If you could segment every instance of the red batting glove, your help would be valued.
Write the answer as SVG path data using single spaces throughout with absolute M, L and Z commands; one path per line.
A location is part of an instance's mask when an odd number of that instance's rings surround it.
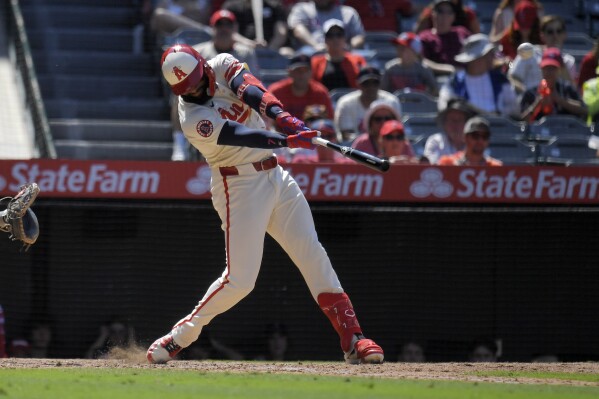
M 299 148 L 314 149 L 316 146 L 312 142 L 312 138 L 317 137 L 319 132 L 314 130 L 308 130 L 306 131 L 302 131 L 297 134 L 288 136 L 287 139 L 287 146 L 290 148 Z
M 278 114 L 275 121 L 278 128 L 284 133 L 288 135 L 291 135 L 296 133 L 307 129 L 303 121 L 291 115 L 287 112 L 283 112 Z

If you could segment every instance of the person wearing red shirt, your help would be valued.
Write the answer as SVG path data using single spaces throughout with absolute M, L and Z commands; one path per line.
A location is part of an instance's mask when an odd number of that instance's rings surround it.
M 456 17 L 453 23 L 453 26 L 461 26 L 465 28 L 473 34 L 481 32 L 480 24 L 475 11 L 469 7 L 463 5 L 461 0 L 450 0 L 454 5 L 456 13 Z M 433 27 L 432 15 L 434 7 L 439 3 L 435 0 L 429 5 L 423 9 L 416 23 L 415 32 L 418 33 Z
M 538 10 L 535 4 L 529 1 L 521 1 L 516 7 L 514 13 L 514 18 L 510 27 L 504 33 L 498 43 L 502 46 L 502 53 L 511 60 L 515 59 L 517 55 L 517 48 L 521 43 L 528 42 L 534 45 L 544 44 L 541 37 L 540 20 L 538 14 Z
M 345 0 L 344 5 L 354 8 L 358 13 L 366 31 L 378 31 L 387 30 L 395 32 L 400 32 L 404 30 L 409 30 L 412 28 L 407 26 L 402 27 L 400 22 L 402 17 L 411 17 L 414 13 L 414 9 L 411 0 L 397 0 L 393 1 L 385 0 Z
M 463 165 L 472 166 L 476 165 L 491 166 L 503 166 L 502 162 L 489 156 L 485 156 L 485 152 L 488 147 L 491 133 L 490 128 L 490 124 L 488 120 L 479 116 L 474 116 L 468 120 L 464 128 L 465 142 L 465 147 L 464 151 L 460 151 L 450 155 L 441 156 L 438 165 L 450 165 L 459 166 Z
M 361 67 L 366 65 L 366 60 L 360 55 L 346 51 L 345 30 L 343 22 L 337 19 L 329 19 L 324 23 L 323 28 L 325 35 L 325 44 L 327 48 L 327 52 L 323 54 L 317 54 L 312 57 L 312 78 L 320 82 L 330 90 L 337 88 L 348 88 L 346 87 L 358 88 L 357 81 L 357 76 Z
M 592 50 L 586 54 L 582 60 L 580 65 L 580 69 L 577 83 L 578 85 L 578 89 L 581 90 L 583 85 L 586 81 L 596 77 L 597 76 L 596 71 L 597 67 L 599 64 L 599 38 L 595 44 Z
M 326 113 L 328 118 L 333 118 L 334 112 L 329 92 L 325 86 L 311 78 L 311 58 L 305 54 L 300 54 L 291 58 L 288 67 L 288 73 L 289 77 L 271 84 L 268 90 L 283 103 L 286 109 L 290 114 L 300 118 L 304 115 L 306 107 L 315 104 L 323 104 L 326 108 Z

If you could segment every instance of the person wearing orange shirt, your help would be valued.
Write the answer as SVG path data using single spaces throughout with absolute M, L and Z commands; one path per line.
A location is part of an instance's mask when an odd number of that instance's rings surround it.
M 438 165 L 453 165 L 458 166 L 462 165 L 473 166 L 479 165 L 486 166 L 501 166 L 504 164 L 499 160 L 485 155 L 485 151 L 488 147 L 491 133 L 489 120 L 479 116 L 474 116 L 468 120 L 464 128 L 465 142 L 465 147 L 464 151 L 460 151 L 450 155 L 441 156 Z
M 366 65 L 366 60 L 360 55 L 349 52 L 346 49 L 345 30 L 343 22 L 337 19 L 330 19 L 324 23 L 323 28 L 325 35 L 325 44 L 327 49 L 326 53 L 312 56 L 312 78 L 322 83 L 328 90 L 332 90 L 336 88 L 345 88 L 349 87 L 358 88 L 357 81 L 357 76 L 362 66 Z

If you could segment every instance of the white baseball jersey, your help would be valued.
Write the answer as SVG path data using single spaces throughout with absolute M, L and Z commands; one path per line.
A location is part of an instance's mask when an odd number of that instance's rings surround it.
M 265 125 L 259 114 L 243 102 L 239 100 L 229 87 L 231 80 L 243 71 L 243 64 L 228 54 L 221 54 L 208 62 L 215 72 L 217 85 L 214 97 L 202 106 L 179 99 L 179 115 L 184 132 L 189 141 L 205 156 L 212 168 L 211 189 L 213 205 L 221 220 L 226 242 L 226 267 L 220 278 L 213 283 L 193 311 L 173 327 L 172 335 L 178 346 L 187 347 L 197 339 L 203 327 L 217 315 L 232 307 L 253 289 L 259 272 L 263 253 L 264 237 L 267 232 L 281 245 L 300 270 L 315 301 L 320 293 L 341 293 L 343 290 L 326 252 L 318 240 L 310 208 L 301 190 L 291 175 L 278 165 L 266 170 L 257 170 L 251 164 L 273 156 L 273 150 L 221 145 L 216 142 L 227 119 L 236 121 L 250 128 L 264 129 Z M 233 175 L 223 174 L 219 167 L 234 167 L 238 174 Z
M 224 53 L 208 61 L 214 71 L 216 80 L 216 90 L 213 98 L 203 105 L 186 102 L 180 97 L 178 107 L 179 116 L 184 134 L 191 144 L 201 152 L 211 167 L 232 166 L 250 163 L 262 160 L 273 155 L 272 150 L 233 146 L 218 145 L 217 141 L 223 126 L 227 120 L 235 121 L 250 128 L 265 129 L 265 125 L 260 115 L 248 105 L 238 99 L 236 95 L 229 87 L 231 80 L 244 71 L 244 65 L 231 55 Z

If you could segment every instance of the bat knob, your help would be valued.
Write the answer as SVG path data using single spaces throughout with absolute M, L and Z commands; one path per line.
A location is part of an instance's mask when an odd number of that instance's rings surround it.
M 381 168 L 380 166 L 381 171 L 385 172 L 389 170 L 390 166 L 390 162 L 386 159 L 382 161 Z

